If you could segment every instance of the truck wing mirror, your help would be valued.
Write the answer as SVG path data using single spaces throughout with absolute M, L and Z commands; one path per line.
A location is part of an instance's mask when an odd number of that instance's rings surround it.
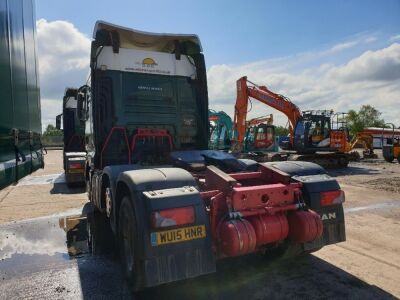
M 77 115 L 79 120 L 82 121 L 86 121 L 85 104 L 85 95 L 82 93 L 78 93 L 77 102 Z
M 56 128 L 59 130 L 61 130 L 61 120 L 62 114 L 58 115 L 56 117 Z

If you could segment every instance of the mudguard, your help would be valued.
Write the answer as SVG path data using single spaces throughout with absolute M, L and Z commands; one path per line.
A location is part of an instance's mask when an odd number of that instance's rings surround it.
M 290 175 L 293 181 L 302 183 L 303 198 L 307 206 L 319 214 L 323 222 L 324 232 L 321 238 L 312 242 L 302 244 L 305 251 L 306 250 L 314 250 L 330 244 L 341 242 L 346 240 L 345 229 L 344 213 L 342 204 L 338 204 L 324 207 L 320 205 L 321 196 L 321 192 L 333 191 L 341 189 L 339 183 L 333 178 L 328 175 L 324 168 L 314 163 L 299 161 L 287 161 L 283 162 L 279 162 L 263 163 L 268 167 L 282 171 Z
M 178 167 L 181 167 L 187 170 L 205 170 L 207 165 L 215 165 L 220 169 L 226 172 L 254 171 L 259 167 L 255 161 L 248 159 L 238 159 L 232 155 L 228 153 L 220 151 L 212 150 L 189 150 L 187 151 L 177 151 L 171 152 L 170 157 L 172 164 Z
M 110 187 L 113 195 L 115 195 L 116 189 L 116 182 L 119 175 L 123 172 L 131 170 L 135 170 L 143 168 L 142 166 L 133 164 L 126 164 L 124 165 L 119 165 L 107 166 L 103 169 L 102 176 L 102 177 L 107 176 L 109 180 L 110 184 Z
M 160 284 L 194 277 L 204 274 L 215 272 L 215 259 L 212 249 L 209 220 L 195 180 L 189 172 L 178 168 L 158 168 L 156 169 L 146 169 L 122 172 L 118 177 L 117 183 L 123 183 L 129 188 L 136 215 L 137 227 L 142 246 L 138 254 L 144 271 L 145 287 L 155 286 Z M 157 230 L 150 228 L 150 215 L 152 211 L 186 206 L 193 206 L 195 210 L 195 223 L 189 226 L 205 225 L 207 237 L 199 239 L 156 246 L 151 234 Z
M 112 202 L 112 206 L 115 207 L 116 192 L 117 186 L 116 182 L 119 175 L 123 172 L 131 170 L 135 170 L 143 168 L 142 166 L 133 164 L 126 164 L 124 165 L 118 165 L 106 166 L 101 173 L 100 181 L 99 185 L 102 186 L 104 180 L 108 178 L 111 194 Z M 117 223 L 116 225 L 117 217 L 117 211 L 113 208 L 110 217 L 111 222 L 110 222 L 112 230 L 115 235 L 117 232 Z M 105 210 L 104 206 L 102 209 Z
M 327 174 L 326 170 L 324 168 L 317 164 L 309 162 L 303 161 L 279 161 L 275 162 L 271 162 L 263 163 L 263 165 L 268 166 L 266 167 L 277 169 L 286 173 L 290 175 L 291 176 L 302 176 L 322 174 Z

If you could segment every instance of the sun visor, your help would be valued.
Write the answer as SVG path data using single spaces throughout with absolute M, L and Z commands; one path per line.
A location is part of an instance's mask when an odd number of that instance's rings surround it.
M 106 31 L 112 33 L 118 33 L 119 43 L 119 47 L 124 48 L 170 53 L 174 53 L 176 48 L 176 43 L 178 42 L 182 45 L 189 45 L 188 48 L 198 48 L 194 51 L 192 49 L 188 52 L 202 52 L 202 47 L 198 36 L 194 34 L 179 34 L 155 33 L 145 32 L 119 26 L 103 21 L 97 21 L 93 33 L 93 39 L 98 39 L 98 33 L 104 32 Z

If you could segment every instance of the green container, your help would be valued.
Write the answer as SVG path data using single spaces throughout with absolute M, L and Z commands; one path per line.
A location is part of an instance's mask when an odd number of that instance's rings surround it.
M 0 5 L 0 132 L 0 189 L 12 183 L 16 182 L 21 178 L 43 166 L 43 155 L 41 143 L 41 116 L 37 58 L 35 17 L 33 0 L 1 0 Z

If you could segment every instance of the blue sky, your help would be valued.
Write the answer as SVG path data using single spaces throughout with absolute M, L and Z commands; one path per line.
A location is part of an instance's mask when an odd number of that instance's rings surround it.
M 266 85 L 275 91 L 290 97 L 304 109 L 333 108 L 337 110 L 358 109 L 361 104 L 372 104 L 382 111 L 386 119 L 400 124 L 397 104 L 399 100 L 400 71 L 400 0 L 387 0 L 283 1 L 146 1 L 72 0 L 66 1 L 36 0 L 36 15 L 38 23 L 39 62 L 41 67 L 42 99 L 44 104 L 44 124 L 52 121 L 51 113 L 58 107 L 54 100 L 60 100 L 65 86 L 75 86 L 84 81 L 88 73 L 88 54 L 91 35 L 96 20 L 100 19 L 124 26 L 146 31 L 180 33 L 197 33 L 201 38 L 208 68 L 210 107 L 232 113 L 235 93 L 235 79 L 247 74 L 251 80 Z M 53 67 L 55 63 L 60 65 L 56 73 Z M 278 113 L 277 123 L 284 122 Z
M 201 37 L 208 65 L 224 63 L 241 63 L 273 57 L 279 57 L 321 48 L 331 44 L 341 43 L 361 33 L 376 32 L 390 36 L 398 33 L 400 26 L 400 0 L 352 0 L 337 0 L 333 1 L 309 0 L 287 1 L 283 0 L 265 1 L 149 1 L 70 0 L 68 1 L 36 0 L 37 18 L 43 18 L 49 21 L 58 20 L 66 20 L 71 22 L 82 32 L 90 36 L 96 20 L 101 19 L 133 28 L 150 31 L 197 33 Z

